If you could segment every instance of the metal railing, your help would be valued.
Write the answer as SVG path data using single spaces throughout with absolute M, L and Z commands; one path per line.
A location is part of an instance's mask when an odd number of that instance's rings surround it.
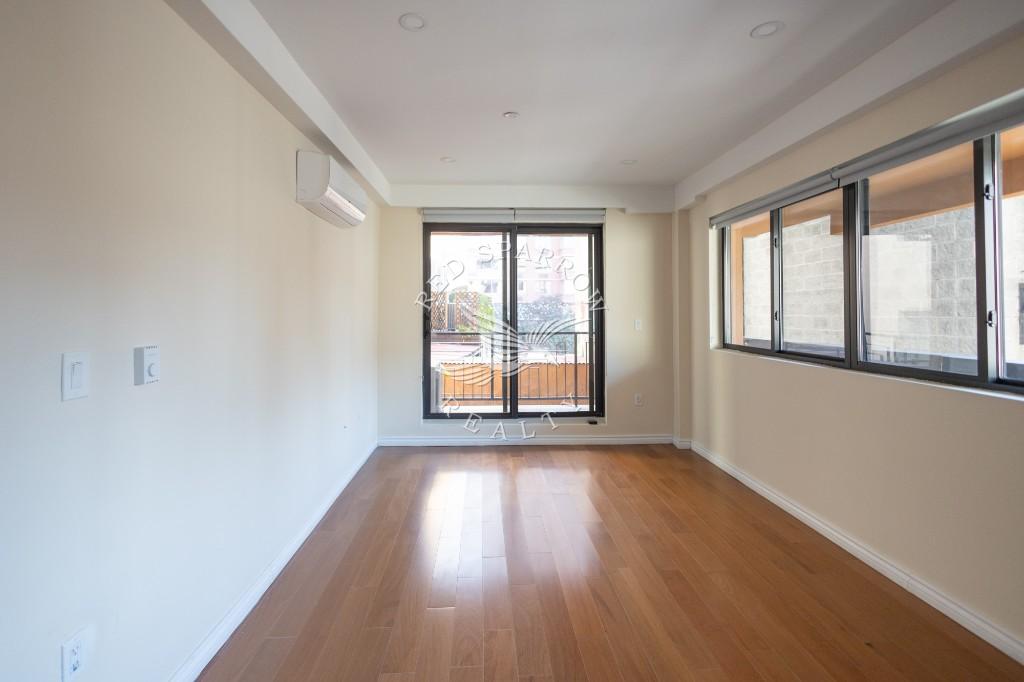
M 436 387 L 435 401 L 454 401 L 479 404 L 502 404 L 510 375 L 517 376 L 519 402 L 529 404 L 556 402 L 577 407 L 581 402 L 588 405 L 590 398 L 590 333 L 586 331 L 558 331 L 546 336 L 543 348 L 502 348 L 501 337 L 493 333 L 483 333 L 431 330 L 431 346 L 432 382 Z M 454 346 L 448 350 L 436 347 L 437 343 Z M 517 363 L 512 364 L 513 350 L 518 354 Z M 473 348 L 479 349 L 480 358 L 474 357 Z

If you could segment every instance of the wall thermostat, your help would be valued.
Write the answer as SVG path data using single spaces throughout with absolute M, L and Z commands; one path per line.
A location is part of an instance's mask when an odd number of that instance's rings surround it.
M 160 375 L 160 359 L 158 346 L 143 346 L 134 349 L 134 385 L 142 385 L 152 383 L 159 381 Z

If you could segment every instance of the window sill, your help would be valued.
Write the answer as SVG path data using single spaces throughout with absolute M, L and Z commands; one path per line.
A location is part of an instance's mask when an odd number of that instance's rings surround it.
M 596 426 L 606 424 L 606 416 L 601 415 L 570 413 L 552 413 L 552 417 L 557 423 L 567 421 L 576 424 L 594 421 Z M 505 421 L 516 423 L 524 421 L 528 424 L 535 424 L 548 423 L 546 417 L 534 415 L 513 417 L 508 415 L 484 414 L 476 414 L 480 419 L 487 422 Z M 463 422 L 471 415 L 468 413 L 455 413 L 450 416 L 440 415 L 421 416 L 421 424 L 438 424 Z
M 886 380 L 919 385 L 942 390 L 949 390 L 994 398 L 1005 399 L 1024 404 L 1024 387 L 1008 384 L 984 385 L 971 385 L 967 383 L 954 383 L 956 377 L 952 377 L 950 382 L 945 381 L 903 376 L 886 372 L 882 369 L 876 369 L 873 364 L 870 369 L 851 368 L 824 360 L 820 361 L 804 357 L 796 357 L 767 352 L 750 351 L 720 346 L 709 349 L 714 353 L 718 353 L 749 358 L 756 358 L 769 361 L 823 369 L 828 371 L 849 373 Z

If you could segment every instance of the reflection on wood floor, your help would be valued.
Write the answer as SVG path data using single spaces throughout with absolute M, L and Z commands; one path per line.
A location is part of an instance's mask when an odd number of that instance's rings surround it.
M 1024 668 L 695 455 L 666 446 L 506 447 L 489 448 L 379 448 L 201 677 L 204 682 L 227 680 L 473 681 L 654 680 L 1022 680 Z

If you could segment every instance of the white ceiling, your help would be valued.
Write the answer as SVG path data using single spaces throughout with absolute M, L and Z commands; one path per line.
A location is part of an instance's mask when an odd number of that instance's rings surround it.
M 943 7 L 947 0 L 570 0 L 252 0 L 256 7 L 392 184 L 674 184 L 769 123 Z M 772 39 L 754 40 L 747 36 L 753 25 L 778 18 L 787 28 Z M 429 25 L 418 34 L 402 30 L 396 21 L 403 12 L 421 13 Z M 501 118 L 508 109 L 522 113 L 516 121 Z M 638 159 L 636 166 L 621 165 L 622 159 Z M 456 163 L 440 163 L 441 156 L 455 157 Z

